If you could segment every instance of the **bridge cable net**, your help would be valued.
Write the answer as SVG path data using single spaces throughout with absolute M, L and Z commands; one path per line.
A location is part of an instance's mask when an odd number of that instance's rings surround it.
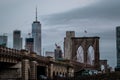
M 84 52 L 82 47 L 80 46 L 77 51 L 77 56 L 76 54 L 77 59 L 77 62 L 84 63 Z
M 91 45 L 88 49 L 87 62 L 87 64 L 93 65 L 94 57 L 94 50 L 92 46 Z
M 73 58 L 77 60 L 75 61 L 82 63 L 83 64 L 81 69 L 80 70 L 84 69 L 85 68 L 87 64 L 92 65 L 93 65 L 94 55 L 94 50 L 92 46 L 91 45 L 88 49 L 87 60 L 87 62 L 84 62 L 84 52 L 82 46 L 80 46 L 77 51 L 77 55 Z
M 77 51 L 77 55 L 74 57 L 78 58 L 76 59 L 77 61 L 78 62 L 83 64 L 80 70 L 84 69 L 86 67 L 86 63 L 84 61 L 84 51 L 82 47 L 83 46 L 80 46 Z

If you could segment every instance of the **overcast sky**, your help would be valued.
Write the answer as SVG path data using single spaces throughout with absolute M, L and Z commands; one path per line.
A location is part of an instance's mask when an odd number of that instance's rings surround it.
M 0 0 L 0 34 L 7 33 L 9 37 L 9 41 L 8 46 L 11 47 L 12 47 L 12 34 L 13 30 L 18 29 L 22 31 L 22 37 L 28 37 L 27 35 L 30 31 L 31 33 L 31 25 L 32 23 L 35 19 L 35 8 L 37 5 L 38 9 L 38 20 L 41 22 L 42 26 L 42 49 L 43 47 L 45 51 L 54 51 L 55 45 L 53 44 L 58 43 L 62 46 L 63 41 L 65 36 L 65 32 L 71 30 L 76 32 L 76 36 L 82 37 L 85 36 L 99 36 L 100 38 L 100 58 L 103 59 L 107 59 L 110 66 L 116 67 L 116 45 L 115 28 L 120 25 L 120 0 Z M 84 30 L 87 30 L 87 34 L 84 33 Z

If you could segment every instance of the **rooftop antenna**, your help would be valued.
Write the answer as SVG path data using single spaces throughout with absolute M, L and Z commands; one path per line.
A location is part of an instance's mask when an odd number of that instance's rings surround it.
M 37 20 L 37 5 L 36 7 L 36 22 Z

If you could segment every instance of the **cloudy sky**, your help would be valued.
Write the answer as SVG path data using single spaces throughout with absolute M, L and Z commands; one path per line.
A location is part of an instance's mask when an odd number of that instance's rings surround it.
M 38 20 L 41 22 L 42 26 L 42 49 L 43 47 L 45 51 L 54 51 L 55 45 L 53 44 L 57 43 L 62 46 L 63 41 L 65 36 L 65 32 L 71 30 L 76 32 L 76 36 L 82 37 L 85 36 L 99 36 L 100 38 L 100 58 L 103 59 L 107 59 L 110 66 L 115 67 L 116 65 L 116 43 L 115 38 L 116 40 L 115 33 L 115 28 L 120 25 L 120 0 L 0 0 L 0 34 L 6 33 L 9 37 L 9 42 L 7 46 L 12 47 L 12 31 L 18 29 L 22 31 L 22 36 L 23 38 L 28 37 L 27 33 L 31 32 L 31 25 L 32 23 L 35 19 L 35 8 L 37 5 L 38 9 Z M 87 34 L 84 33 L 84 30 L 87 30 Z

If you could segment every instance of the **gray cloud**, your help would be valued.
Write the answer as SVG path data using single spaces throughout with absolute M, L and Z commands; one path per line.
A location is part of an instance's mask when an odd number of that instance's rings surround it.
M 120 2 L 119 0 L 100 0 L 102 1 L 98 1 L 100 2 L 86 7 L 75 9 L 70 11 L 57 14 L 55 14 L 47 16 L 47 18 L 42 19 L 47 22 L 45 23 L 50 25 L 54 24 L 52 25 L 59 24 L 63 24 L 70 23 L 68 22 L 72 20 L 76 19 L 74 20 L 81 19 L 79 20 L 90 19 L 99 19 L 114 20 L 119 20 L 120 22 L 120 15 L 119 17 L 120 11 L 120 4 L 119 6 Z

